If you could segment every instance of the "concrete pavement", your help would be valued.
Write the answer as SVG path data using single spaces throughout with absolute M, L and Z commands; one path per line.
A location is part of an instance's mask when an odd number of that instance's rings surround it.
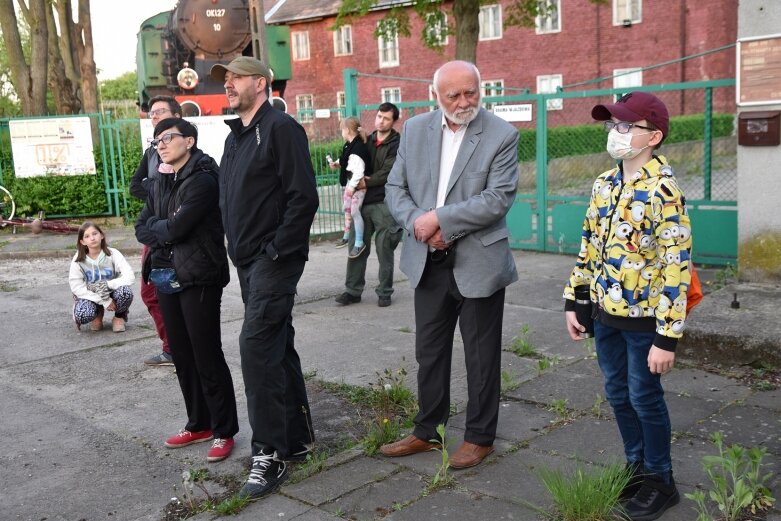
M 539 356 L 555 362 L 541 372 L 538 359 L 504 352 L 502 367 L 514 388 L 503 393 L 496 452 L 478 467 L 455 473 L 456 486 L 427 493 L 426 484 L 436 471 L 436 452 L 397 459 L 364 456 L 358 449 L 337 450 L 357 435 L 361 411 L 317 387 L 317 381 L 366 385 L 376 381 L 378 371 L 406 368 L 410 387 L 415 385 L 413 294 L 400 271 L 391 308 L 378 308 L 373 290 L 378 266 L 372 254 L 362 303 L 342 307 L 332 301 L 342 290 L 346 253 L 321 242 L 314 245 L 301 283 L 294 315 L 297 342 L 305 372 L 309 373 L 316 435 L 333 455 L 322 472 L 283 487 L 279 493 L 250 505 L 232 519 L 386 519 L 390 520 L 463 519 L 540 519 L 533 505 L 546 512 L 552 502 L 537 473 L 542 468 L 570 469 L 622 460 L 621 441 L 608 406 L 598 400 L 604 393 L 596 361 L 583 343 L 570 342 L 563 328 L 561 287 L 574 259 L 566 256 L 515 251 L 521 281 L 507 288 L 503 334 L 505 349 L 523 335 Z M 235 276 L 223 295 L 222 319 L 224 351 L 234 377 L 241 427 L 233 457 L 207 467 L 204 444 L 170 451 L 161 442 L 185 424 L 181 394 L 171 368 L 147 368 L 140 362 L 160 347 L 140 298 L 134 301 L 126 334 L 74 332 L 69 320 L 68 260 L 74 249 L 75 236 L 0 232 L 0 418 L 0 430 L 6 443 L 0 476 L 0 518 L 12 520 L 161 520 L 171 498 L 182 495 L 181 472 L 202 467 L 228 480 L 244 480 L 249 452 L 249 434 L 238 350 L 242 308 Z M 674 430 L 673 465 L 682 494 L 709 483 L 702 468 L 702 456 L 716 452 L 708 438 L 713 431 L 724 431 L 726 442 L 768 448 L 765 463 L 777 474 L 781 455 L 781 390 L 759 391 L 740 381 L 700 369 L 698 363 L 720 364 L 779 361 L 781 332 L 776 308 L 781 292 L 779 287 L 735 284 L 708 294 L 690 319 L 687 342 L 681 346 L 682 363 L 664 379 Z M 457 333 L 451 387 L 456 412 L 447 429 L 453 449 L 462 440 L 466 389 L 461 340 Z M 139 267 L 138 249 L 129 227 L 108 228 L 108 238 Z M 694 502 L 683 499 L 662 520 L 694 520 Z M 705 280 L 718 280 L 719 270 L 699 270 Z M 223 489 L 214 478 L 205 485 L 212 495 Z M 550 409 L 553 404 L 566 404 L 566 419 Z M 729 307 L 737 291 L 740 309 Z M 216 514 L 201 514 L 198 519 L 212 519 Z M 780 478 L 772 478 L 776 494 Z

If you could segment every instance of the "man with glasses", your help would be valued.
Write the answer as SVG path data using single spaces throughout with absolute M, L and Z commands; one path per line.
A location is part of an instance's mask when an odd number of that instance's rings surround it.
M 225 122 L 230 128 L 220 166 L 220 204 L 229 254 L 237 270 L 245 312 L 239 342 L 249 421 L 252 429 L 252 465 L 249 477 L 239 494 L 257 500 L 276 490 L 287 477 L 287 461 L 303 461 L 312 447 L 314 435 L 300 360 L 295 348 L 292 312 L 297 285 L 308 259 L 310 230 L 319 202 L 306 131 L 289 115 L 272 108 L 268 100 L 268 87 L 271 81 L 271 71 L 257 59 L 241 55 L 226 65 L 218 64 L 211 68 L 210 75 L 213 80 L 223 82 L 229 105 L 239 117 Z
M 602 122 L 608 134 L 606 150 L 619 166 L 597 176 L 583 227 L 580 253 L 564 291 L 566 329 L 574 341 L 583 340 L 584 324 L 579 323 L 576 311 L 576 288 L 587 291 L 593 304 L 593 328 L 598 362 L 604 377 L 606 398 L 612 407 L 623 442 L 627 468 L 631 473 L 631 480 L 620 494 L 626 515 L 630 520 L 655 520 L 680 500 L 673 476 L 671 457 L 671 423 L 660 378 L 673 367 L 677 342 L 682 335 L 687 309 L 687 296 L 691 279 L 691 226 L 685 205 L 685 198 L 665 157 L 654 153 L 668 135 L 669 117 L 665 104 L 652 93 L 631 92 L 612 104 L 595 105 L 591 113 L 593 118 Z M 600 251 L 593 247 L 593 242 L 601 246 Z
M 155 287 L 141 279 L 141 297 L 154 323 L 158 335 L 162 343 L 162 351 L 144 360 L 144 364 L 152 366 L 173 366 L 173 361 Z M 158 169 L 161 163 L 160 157 L 155 147 L 150 145 L 144 153 L 140 163 L 131 180 L 129 190 L 134 197 L 146 201 L 148 194 L 147 184 L 158 175 Z M 153 129 L 160 120 L 172 117 L 181 117 L 181 105 L 171 96 L 155 96 L 149 102 L 150 109 L 148 113 Z M 144 245 L 142 256 L 142 267 L 149 250 L 148 246 Z

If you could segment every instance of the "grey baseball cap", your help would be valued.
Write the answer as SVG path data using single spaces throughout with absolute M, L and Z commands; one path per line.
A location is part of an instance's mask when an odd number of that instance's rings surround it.
M 259 60 L 249 56 L 240 56 L 233 59 L 228 65 L 216 64 L 210 69 L 210 77 L 214 80 L 224 83 L 225 75 L 229 71 L 235 74 L 246 76 L 257 75 L 263 76 L 270 85 L 272 78 L 271 70 Z

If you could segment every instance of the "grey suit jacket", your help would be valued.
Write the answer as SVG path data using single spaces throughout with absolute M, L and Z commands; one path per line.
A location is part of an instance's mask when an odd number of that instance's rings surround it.
M 520 136 L 516 128 L 481 108 L 477 117 L 468 126 L 454 165 L 447 190 L 445 204 L 436 211 L 445 240 L 456 244 L 454 276 L 461 295 L 470 298 L 487 297 L 518 279 L 515 263 L 509 245 L 505 216 L 514 202 L 518 181 L 517 143 Z M 438 110 L 413 117 L 404 124 L 399 151 L 386 185 L 386 203 L 394 218 L 406 230 L 399 268 L 409 277 L 413 289 L 420 283 L 427 258 L 428 245 L 417 241 L 414 235 L 414 221 L 435 206 L 439 177 L 442 134 L 442 112 Z

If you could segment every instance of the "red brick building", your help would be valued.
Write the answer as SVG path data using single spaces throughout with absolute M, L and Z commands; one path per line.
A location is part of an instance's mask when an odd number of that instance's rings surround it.
M 735 51 L 733 47 L 682 62 L 677 59 L 733 44 L 737 37 L 737 0 L 710 0 L 706 3 L 682 0 L 611 0 L 598 6 L 589 0 L 546 0 L 556 8 L 554 14 L 538 21 L 535 28 L 504 27 L 502 23 L 510 0 L 481 5 L 480 30 L 477 59 L 486 95 L 500 95 L 499 86 L 511 95 L 526 87 L 531 93 L 550 92 L 563 85 L 565 91 L 730 78 L 735 77 Z M 424 47 L 420 37 L 422 22 L 408 6 L 412 36 L 385 41 L 375 39 L 372 32 L 391 4 L 404 4 L 396 0 L 379 0 L 377 9 L 336 31 L 332 30 L 341 0 L 280 0 L 269 10 L 268 23 L 289 25 L 293 73 L 285 94 L 292 115 L 302 108 L 325 109 L 343 105 L 343 68 L 353 68 L 361 73 L 391 77 L 360 77 L 358 84 L 360 104 L 377 104 L 384 100 L 404 102 L 430 100 L 429 85 L 424 81 L 412 81 L 401 78 L 429 80 L 438 66 L 455 56 L 455 38 L 449 35 L 441 53 Z M 587 103 L 575 100 L 553 100 L 548 113 L 551 126 L 589 122 Z M 318 120 L 311 115 L 300 118 L 315 139 L 336 136 L 338 116 Z M 702 103 L 681 94 L 672 100 L 665 97 L 673 115 L 701 112 Z M 734 91 L 722 89 L 713 95 L 717 110 L 734 112 Z M 447 14 L 447 24 L 453 27 L 452 1 L 445 1 L 442 8 Z M 605 76 L 607 80 L 582 86 L 574 85 Z M 364 123 L 370 126 L 372 114 L 363 113 Z M 674 63 L 647 70 L 641 69 L 667 62 Z M 614 79 L 614 74 L 630 72 Z

